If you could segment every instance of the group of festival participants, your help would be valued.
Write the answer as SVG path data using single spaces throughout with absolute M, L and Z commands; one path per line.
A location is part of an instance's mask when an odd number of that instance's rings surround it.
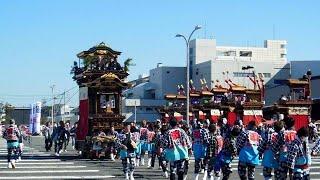
M 177 178 L 178 180 L 191 179 L 200 180 L 199 173 L 203 174 L 201 179 L 206 180 L 221 179 L 225 180 L 229 179 L 232 172 L 231 164 L 235 157 L 239 157 L 238 168 L 238 175 L 241 180 L 247 179 L 251 180 L 255 179 L 254 173 L 256 165 L 263 165 L 263 175 L 266 180 L 272 179 L 272 171 L 274 171 L 274 179 L 284 180 L 288 178 L 296 180 L 301 179 L 310 179 L 309 172 L 311 164 L 311 155 L 317 155 L 320 151 L 320 140 L 316 140 L 316 144 L 311 150 L 308 143 L 309 130 L 308 127 L 302 127 L 296 132 L 294 128 L 294 120 L 287 116 L 283 120 L 275 121 L 271 124 L 258 124 L 254 121 L 249 122 L 245 127 L 240 119 L 234 126 L 229 126 L 225 117 L 217 123 L 212 123 L 208 120 L 193 120 L 190 128 L 185 121 L 178 121 L 173 118 L 166 124 L 161 124 L 159 120 L 154 124 L 143 121 L 139 129 L 133 124 L 127 124 L 121 133 L 117 134 L 116 149 L 119 149 L 120 159 L 122 160 L 123 170 L 126 179 L 134 180 L 134 170 L 136 166 L 144 165 L 144 158 L 145 152 L 148 152 L 148 168 L 154 168 L 156 156 L 157 157 L 164 176 L 173 180 Z M 190 162 L 192 155 L 194 158 L 194 176 L 187 178 Z
M 217 123 L 212 123 L 208 120 L 193 120 L 190 127 L 185 121 L 177 121 L 174 117 L 166 124 L 157 121 L 155 124 L 142 121 L 141 127 L 137 128 L 134 124 L 126 124 L 122 132 L 118 133 L 113 129 L 109 132 L 115 137 L 114 150 L 111 154 L 112 160 L 118 154 L 122 162 L 124 175 L 126 179 L 134 180 L 134 167 L 146 165 L 144 157 L 147 151 L 148 155 L 147 166 L 154 169 L 156 157 L 158 158 L 163 174 L 166 178 L 182 180 L 186 179 L 190 163 L 190 158 L 194 156 L 194 177 L 188 178 L 198 180 L 200 173 L 203 173 L 202 179 L 229 179 L 232 172 L 231 163 L 235 157 L 239 156 L 238 169 L 238 174 L 241 180 L 249 179 L 254 180 L 255 167 L 261 164 L 263 167 L 263 175 L 265 179 L 272 179 L 272 171 L 274 171 L 274 179 L 286 180 L 288 175 L 291 179 L 310 179 L 309 173 L 311 162 L 311 155 L 317 155 L 320 151 L 320 140 L 318 139 L 314 147 L 310 150 L 308 142 L 309 131 L 307 127 L 303 127 L 296 131 L 294 129 L 294 119 L 287 117 L 282 120 L 266 125 L 262 128 L 261 124 L 257 125 L 255 121 L 250 121 L 245 128 L 241 121 L 232 126 L 228 125 L 227 120 L 224 118 Z M 19 145 L 21 141 L 21 134 L 15 123 L 12 119 L 9 125 L 3 133 L 3 137 L 7 140 L 8 154 L 8 168 L 15 168 L 15 162 L 21 158 L 22 147 Z M 59 149 L 63 146 L 58 143 Z

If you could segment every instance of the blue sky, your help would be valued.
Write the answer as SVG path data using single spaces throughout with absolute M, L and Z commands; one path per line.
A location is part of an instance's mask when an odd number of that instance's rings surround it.
M 172 66 L 185 66 L 185 45 L 181 39 L 174 38 L 176 33 L 188 34 L 196 24 L 202 25 L 203 29 L 197 32 L 194 37 L 203 38 L 216 37 L 218 45 L 263 45 L 263 40 L 273 38 L 273 27 L 275 27 L 275 39 L 283 39 L 288 41 L 288 60 L 312 60 L 319 59 L 320 25 L 319 1 L 270 0 L 266 1 L 223 1 L 203 0 L 199 1 L 183 0 L 160 0 L 156 1 L 146 0 L 127 1 L 115 0 L 68 0 L 44 1 L 40 0 L 20 1 L 10 1 L 0 0 L 0 101 L 7 101 L 18 106 L 29 104 L 33 101 L 48 98 L 51 93 L 50 85 L 55 83 L 58 93 L 76 86 L 69 73 L 71 65 L 76 58 L 77 53 L 103 41 L 116 50 L 123 52 L 120 62 L 129 57 L 133 58 L 136 66 L 131 68 L 129 79 L 135 79 L 139 74 L 148 73 L 149 69 L 154 68 L 158 62 Z M 70 99 L 71 104 L 77 104 L 78 99 L 76 93 L 77 89 L 73 89 L 67 95 L 67 100 Z

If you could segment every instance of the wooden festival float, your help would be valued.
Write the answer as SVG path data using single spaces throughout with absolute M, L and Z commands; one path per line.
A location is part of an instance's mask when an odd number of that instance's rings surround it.
M 266 118 L 271 119 L 279 119 L 279 115 L 286 117 L 292 117 L 295 121 L 295 129 L 298 130 L 302 127 L 308 126 L 308 122 L 311 112 L 312 101 L 311 98 L 311 71 L 308 71 L 302 78 L 298 79 L 275 80 L 275 83 L 288 86 L 291 92 L 286 96 L 281 97 L 278 101 L 271 106 L 266 106 L 263 111 Z
M 229 125 L 233 126 L 239 119 L 243 120 L 244 125 L 247 125 L 250 121 L 255 120 L 258 124 L 263 120 L 262 113 L 262 108 L 264 104 L 264 86 L 262 77 L 258 78 L 249 77 L 254 84 L 255 89 L 247 89 L 246 87 L 235 84 L 229 79 L 225 80 L 225 83 L 229 85 L 229 88 L 223 87 L 217 79 L 214 88 L 210 89 L 208 87 L 205 79 L 201 79 L 201 90 L 196 90 L 193 85 L 193 81 L 190 81 L 190 113 L 189 111 L 190 123 L 194 118 L 201 120 L 209 119 L 211 122 L 216 123 L 223 118 L 227 118 Z M 168 94 L 164 96 L 167 101 L 167 105 L 159 109 L 159 112 L 162 116 L 163 122 L 167 122 L 172 116 L 179 120 L 186 119 L 186 95 L 182 85 L 178 85 L 178 94 Z
M 98 141 L 102 145 L 107 142 L 113 140 L 113 137 L 109 137 L 101 134 L 97 137 L 98 132 L 105 132 L 113 126 L 117 129 L 122 129 L 122 123 L 125 117 L 121 115 L 121 91 L 129 85 L 123 81 L 128 75 L 128 74 L 118 62 L 117 58 L 122 53 L 112 49 L 103 43 L 100 44 L 89 49 L 89 50 L 80 52 L 77 56 L 79 59 L 79 64 L 75 62 L 71 72 L 74 74 L 73 78 L 79 86 L 80 103 L 79 104 L 79 118 L 77 136 L 78 151 L 79 149 L 84 156 L 88 156 L 92 150 L 92 145 Z M 83 63 L 83 67 L 79 66 Z

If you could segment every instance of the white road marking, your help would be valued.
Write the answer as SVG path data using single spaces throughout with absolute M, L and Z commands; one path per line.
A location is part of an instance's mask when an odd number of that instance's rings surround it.
M 27 179 L 102 179 L 111 178 L 115 178 L 115 176 L 29 176 L 27 177 L 0 177 L 0 179 L 12 180 Z
M 70 164 L 68 165 L 72 164 L 71 165 L 75 163 L 73 162 L 24 162 L 23 161 L 16 163 L 17 166 L 26 165 L 63 165 L 63 164 L 65 165 Z M 8 164 L 6 163 L 0 163 L 0 165 L 3 164 Z
M 23 162 L 44 162 L 48 161 L 53 162 L 63 162 L 59 159 L 23 159 L 23 157 L 21 162 L 20 160 L 21 164 Z M 0 159 L 0 162 L 7 162 L 7 160 L 5 159 Z
M 52 169 L 69 169 L 76 168 L 74 169 L 80 168 L 84 168 L 88 166 L 60 166 L 56 165 L 58 166 L 28 166 L 22 167 L 18 166 L 15 168 L 20 169 L 47 169 L 45 168 Z M 7 167 L 0 167 L 0 169 L 5 169 L 9 170 L 8 169 Z M 1 170 L 0 172 L 1 174 Z
M 309 172 L 310 175 L 319 175 L 319 172 Z M 263 173 L 260 173 L 261 176 L 263 176 Z M 272 176 L 274 176 L 274 173 L 272 173 Z M 314 180 L 313 177 L 312 179 Z
M 12 170 L 14 171 L 1 171 L 1 174 L 29 174 L 46 173 L 78 173 L 95 172 L 99 172 L 99 170 L 27 170 L 25 171 L 21 170 L 17 171 Z

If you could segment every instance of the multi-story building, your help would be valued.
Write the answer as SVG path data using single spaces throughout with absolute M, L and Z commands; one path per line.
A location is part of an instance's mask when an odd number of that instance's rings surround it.
M 247 76 L 253 76 L 253 73 L 258 76 L 263 76 L 266 86 L 266 103 L 269 104 L 273 102 L 278 98 L 280 98 L 275 95 L 279 94 L 279 96 L 286 91 L 286 88 L 280 89 L 276 89 L 277 85 L 273 83 L 273 79 L 282 78 L 289 78 L 290 70 L 288 65 L 286 56 L 287 52 L 286 48 L 287 42 L 282 40 L 266 40 L 263 47 L 244 47 L 222 46 L 217 46 L 216 39 L 195 39 L 190 42 L 190 72 L 191 76 L 190 77 L 194 82 L 196 87 L 200 88 L 200 79 L 205 79 L 209 87 L 213 87 L 217 82 L 217 80 L 224 86 L 228 87 L 228 83 L 223 82 L 227 79 L 231 79 L 234 83 L 245 86 L 252 89 L 254 86 Z M 245 67 L 251 67 L 248 69 Z
M 166 104 L 166 100 L 164 100 L 165 94 L 170 93 L 177 93 L 177 85 L 183 85 L 185 88 L 186 80 L 186 67 L 175 67 L 157 66 L 157 68 L 150 70 L 148 77 L 141 77 L 133 82 L 134 86 L 131 88 L 124 91 L 124 98 L 122 104 L 123 112 L 126 117 L 126 122 L 132 122 L 136 120 L 138 122 L 143 121 L 141 120 L 155 121 L 160 118 L 157 108 Z

